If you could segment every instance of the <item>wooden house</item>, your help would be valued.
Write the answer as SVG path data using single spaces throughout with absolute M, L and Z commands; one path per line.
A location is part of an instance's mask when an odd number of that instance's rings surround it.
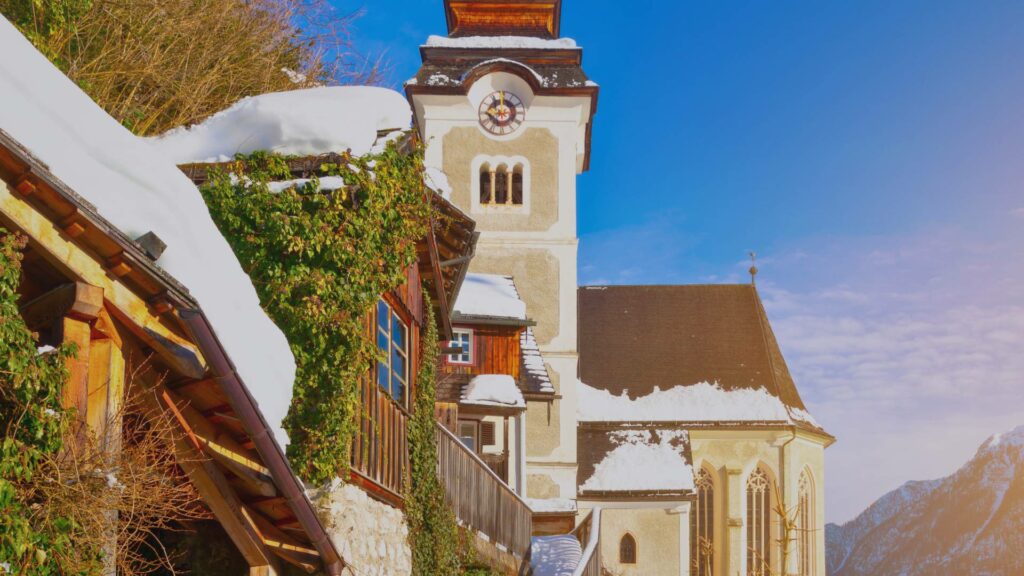
M 426 328 L 426 306 L 430 306 L 438 323 L 440 339 L 447 340 L 452 335 L 451 313 L 455 295 L 465 276 L 476 243 L 475 222 L 439 194 L 428 190 L 435 210 L 435 218 L 426 237 L 417 243 L 417 262 L 405 270 L 405 281 L 396 289 L 381 295 L 377 305 L 366 317 L 366 328 L 388 358 L 399 358 L 397 362 L 381 363 L 362 380 L 359 425 L 353 446 L 349 481 L 356 483 L 375 498 L 401 509 L 404 499 L 404 482 L 409 462 L 407 430 L 421 359 L 422 336 Z M 330 154 L 289 159 L 292 177 L 299 179 L 317 175 L 323 164 L 344 165 L 342 156 Z M 188 164 L 179 167 L 197 186 L 206 181 L 207 172 L 217 164 Z M 423 286 L 430 300 L 424 302 Z
M 195 189 L 171 167 L 151 159 L 142 143 L 107 115 L 28 43 L 10 24 L 0 18 L 0 47 L 5 55 L 0 76 L 0 228 L 27 237 L 19 304 L 22 316 L 43 345 L 76 344 L 78 353 L 70 362 L 64 402 L 77 410 L 79 423 L 117 447 L 121 440 L 123 418 L 167 417 L 176 426 L 174 455 L 181 472 L 173 481 L 191 483 L 252 574 L 278 574 L 286 563 L 307 571 L 340 574 L 345 564 L 327 535 L 236 365 L 219 336 L 230 332 L 230 326 L 215 325 L 189 289 L 156 263 L 164 247 L 155 233 L 131 235 L 108 219 L 115 210 L 97 209 L 96 192 L 113 189 L 145 193 L 189 191 L 195 196 L 173 199 L 181 206 L 201 204 Z M 173 245 L 177 258 L 191 254 L 182 246 Z M 125 196 L 126 208 L 136 200 Z
M 552 401 L 554 390 L 532 331 L 533 322 L 526 316 L 526 306 L 517 293 L 514 280 L 509 276 L 469 273 L 461 287 L 452 316 L 452 337 L 442 363 L 443 378 L 439 379 L 437 412 L 439 420 L 482 459 L 501 479 L 522 494 L 524 485 L 525 445 L 525 414 L 527 400 Z

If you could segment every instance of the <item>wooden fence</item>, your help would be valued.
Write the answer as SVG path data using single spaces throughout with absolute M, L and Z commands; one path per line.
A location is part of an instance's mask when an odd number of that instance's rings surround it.
M 467 448 L 449 431 L 439 424 L 435 428 L 438 447 L 439 467 L 438 471 L 448 502 L 453 508 L 456 518 L 467 528 L 481 532 L 489 538 L 492 543 L 500 545 L 521 558 L 525 558 L 530 547 L 532 530 L 532 512 L 527 503 L 504 482 L 472 451 Z
M 403 481 L 409 466 L 409 456 L 407 430 L 407 414 L 370 378 L 363 378 L 361 384 L 361 397 L 357 417 L 357 428 L 352 447 L 352 470 L 387 491 L 393 498 L 400 499 L 404 494 Z
M 600 549 L 600 542 L 601 508 L 596 506 L 571 533 L 577 538 L 583 550 L 581 559 L 572 576 L 601 576 L 602 571 Z

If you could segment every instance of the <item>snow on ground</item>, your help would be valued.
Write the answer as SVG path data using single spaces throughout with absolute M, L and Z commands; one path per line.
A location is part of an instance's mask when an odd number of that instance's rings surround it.
M 549 536 L 533 537 L 531 544 L 531 564 L 533 576 L 571 576 L 582 558 L 582 549 L 578 540 L 573 535 L 559 535 L 557 536 Z
M 536 49 L 574 49 L 578 46 L 573 38 L 548 39 L 520 36 L 472 36 L 453 38 L 436 35 L 432 35 L 427 38 L 426 46 L 431 47 L 460 48 L 491 48 Z
M 565 498 L 550 498 L 546 499 L 530 498 L 525 498 L 525 500 L 533 512 L 575 512 L 577 509 L 576 500 Z
M 470 404 L 521 407 L 525 407 L 525 401 L 513 377 L 508 375 L 498 374 L 485 374 L 476 376 L 464 387 L 461 403 Z
M 526 320 L 526 305 L 519 297 L 513 280 L 511 276 L 487 274 L 468 273 L 460 290 L 453 311 L 466 316 L 476 316 L 520 319 Z
M 717 384 L 703 382 L 694 385 L 676 386 L 663 391 L 656 387 L 652 393 L 631 400 L 626 394 L 615 396 L 607 391 L 594 388 L 582 383 L 578 387 L 578 416 L 580 421 L 669 421 L 692 422 L 717 421 L 780 421 L 791 422 L 792 418 L 783 403 L 764 388 L 752 389 L 724 390 Z
M 691 464 L 687 460 L 684 450 L 688 440 L 688 433 L 684 430 L 629 430 L 612 432 L 611 437 L 618 445 L 606 454 L 604 458 L 596 464 L 593 474 L 579 488 L 585 491 L 669 490 L 692 490 L 694 486 Z
M 177 128 L 157 137 L 146 139 L 165 157 L 177 164 L 197 162 L 221 162 L 229 160 L 236 154 L 263 150 L 292 155 L 310 155 L 351 150 L 354 155 L 361 156 L 372 150 L 379 131 L 410 128 L 411 110 L 405 97 L 390 89 L 366 86 L 319 87 L 247 97 L 195 126 Z
M 261 309 L 255 289 L 213 222 L 197 189 L 173 164 L 114 120 L 46 59 L 5 19 L 0 18 L 0 95 L 0 127 L 25 146 L 59 178 L 98 209 L 99 213 L 132 238 L 153 230 L 168 246 L 157 263 L 187 287 L 199 302 L 240 375 L 257 402 L 280 443 L 288 442 L 280 424 L 291 402 L 294 362 L 286 339 Z

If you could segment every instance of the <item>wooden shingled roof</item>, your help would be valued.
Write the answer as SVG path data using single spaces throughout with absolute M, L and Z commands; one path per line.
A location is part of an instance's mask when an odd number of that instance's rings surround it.
M 790 408 L 806 409 L 788 369 L 755 287 L 751 285 L 679 285 L 675 286 L 629 286 L 583 287 L 579 289 L 579 322 L 580 379 L 588 385 L 619 395 L 625 390 L 633 398 L 651 393 L 656 386 L 664 390 L 673 386 L 718 382 L 724 390 L 764 388 Z

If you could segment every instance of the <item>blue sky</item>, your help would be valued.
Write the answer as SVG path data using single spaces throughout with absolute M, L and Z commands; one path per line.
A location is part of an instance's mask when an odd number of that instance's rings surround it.
M 986 436 L 1024 423 L 1024 110 L 1024 2 L 932 2 L 695 2 L 564 0 L 562 32 L 584 47 L 584 69 L 602 86 L 593 139 L 592 169 L 579 179 L 580 283 L 675 283 L 744 281 L 748 250 L 758 251 L 761 291 L 790 364 L 811 410 L 840 441 L 828 451 L 828 519 L 845 521 L 884 492 L 908 480 L 943 476 L 968 459 Z M 388 58 L 393 86 L 413 74 L 419 63 L 418 46 L 428 34 L 445 32 L 440 0 L 357 2 L 334 0 L 342 10 L 364 9 L 355 37 L 359 49 Z

